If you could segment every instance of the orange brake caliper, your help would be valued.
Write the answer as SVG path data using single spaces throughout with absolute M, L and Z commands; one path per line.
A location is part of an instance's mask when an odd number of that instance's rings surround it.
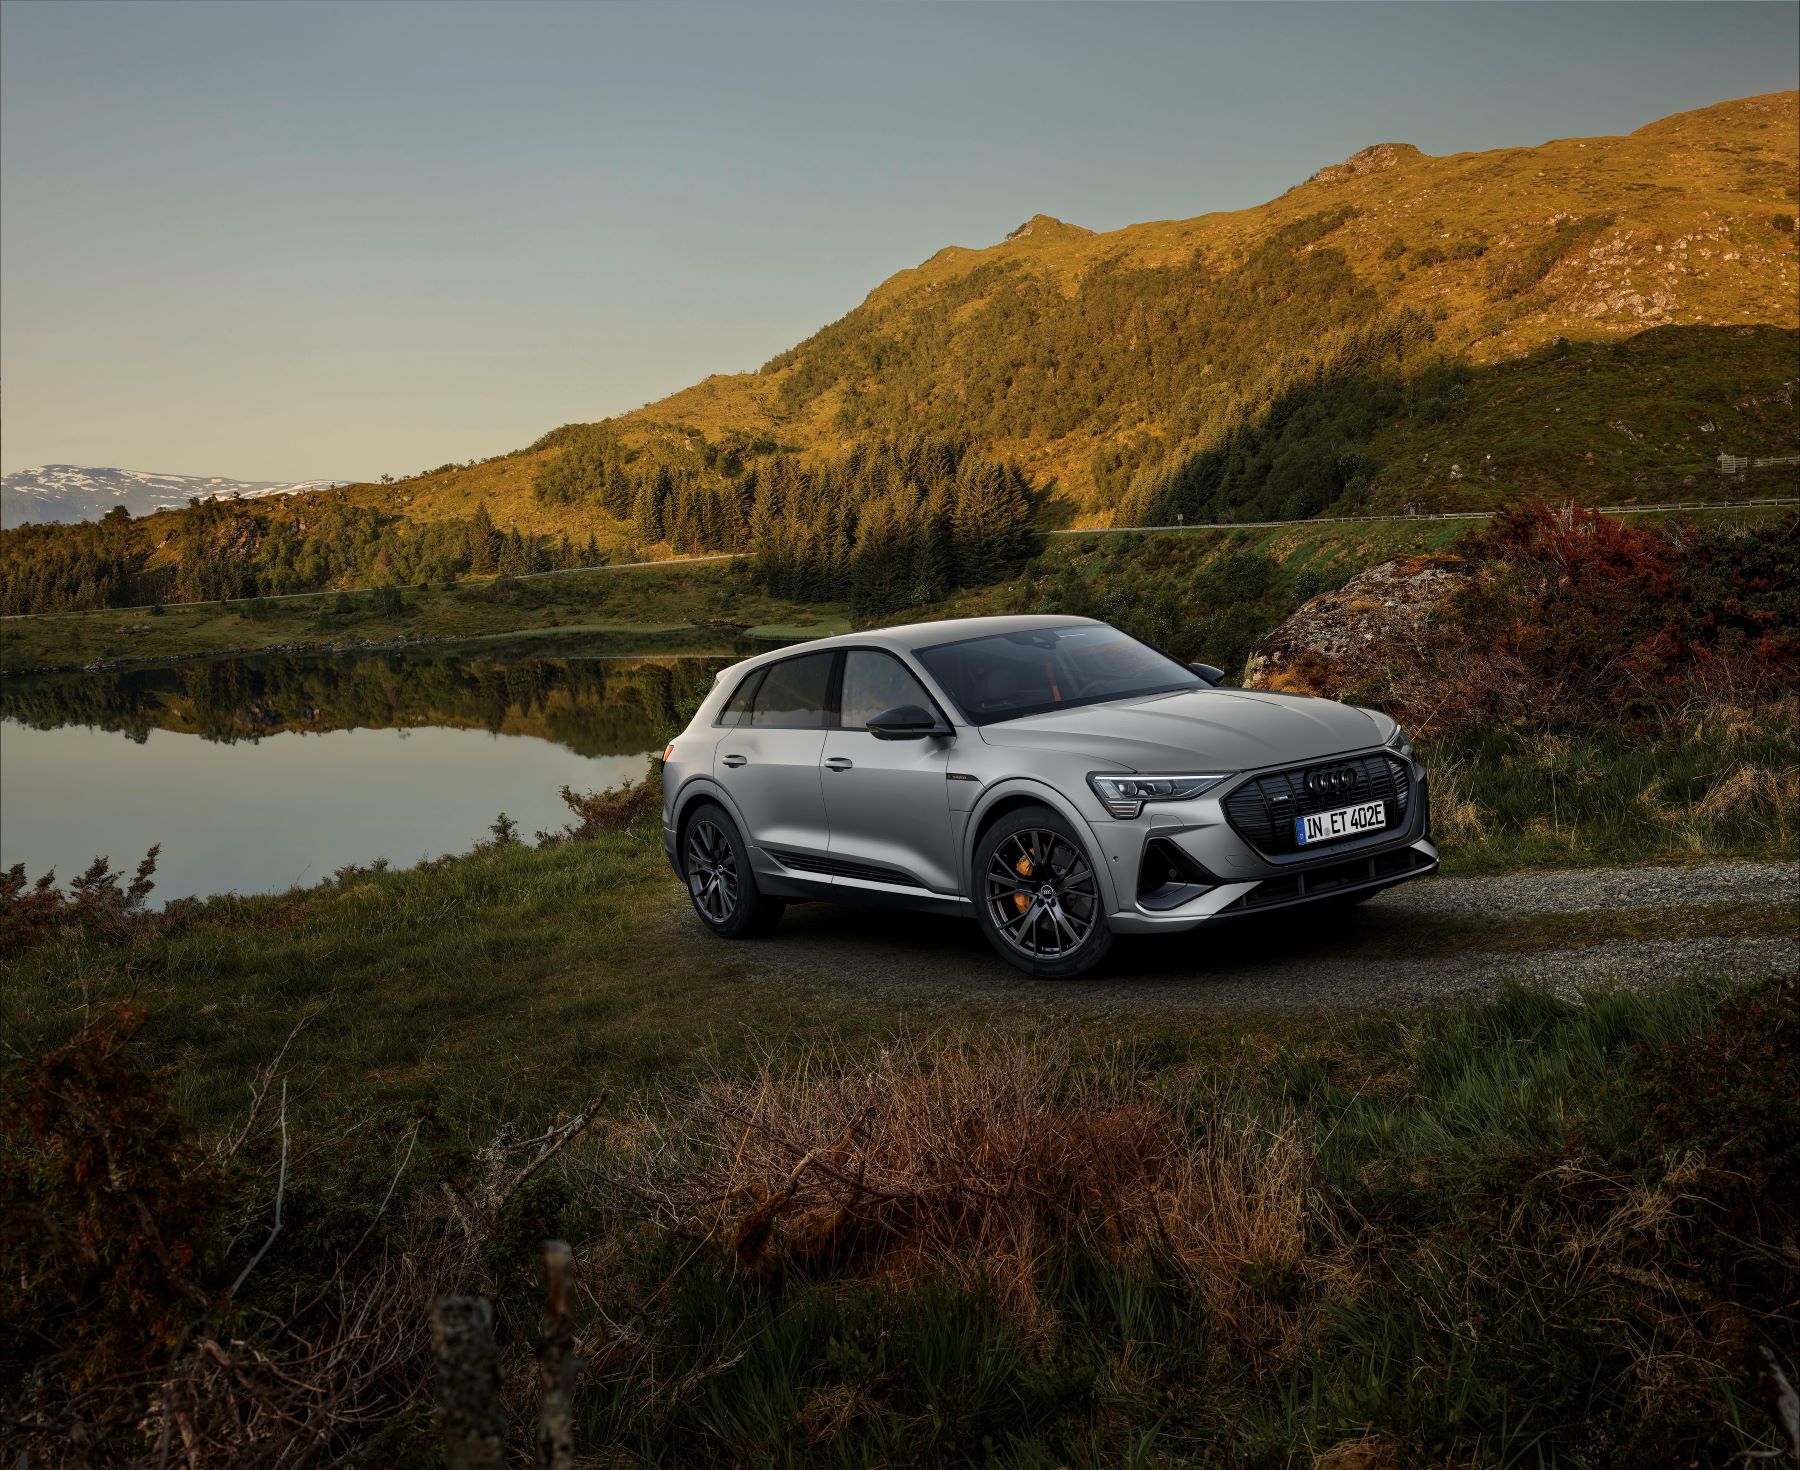
M 1025 878 L 1030 878 L 1033 872 L 1029 855 L 1022 855 L 1015 865 L 1015 871 Z M 1016 912 L 1023 914 L 1029 906 L 1029 901 L 1026 895 L 1016 892 L 1013 897 Z

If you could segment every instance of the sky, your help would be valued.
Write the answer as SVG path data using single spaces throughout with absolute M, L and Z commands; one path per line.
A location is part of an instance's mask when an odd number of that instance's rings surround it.
M 1671 113 L 1800 83 L 1800 5 L 1780 4 L 762 4 L 106 4 L 8 0 L 0 15 L 0 470 L 57 462 L 261 480 L 398 475 L 520 447 L 555 425 L 627 411 L 714 373 L 750 370 L 856 305 L 879 281 L 949 245 L 986 246 L 1038 211 L 1098 229 L 1258 204 L 1371 142 L 1404 141 L 1436 154 L 1629 131 Z

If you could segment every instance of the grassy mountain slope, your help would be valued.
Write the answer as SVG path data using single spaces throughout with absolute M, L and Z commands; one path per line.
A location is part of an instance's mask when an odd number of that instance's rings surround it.
M 1416 386 L 1435 365 L 1500 376 L 1514 406 L 1483 425 L 1485 447 L 1529 489 L 1590 452 L 1607 461 L 1620 435 L 1609 427 L 1665 388 L 1659 372 L 1612 372 L 1591 385 L 1595 412 L 1545 435 L 1540 424 L 1559 388 L 1553 376 L 1523 383 L 1508 367 L 1564 338 L 1579 350 L 1653 329 L 1796 323 L 1795 179 L 1800 150 L 1795 94 L 1772 94 L 1671 117 L 1629 135 L 1433 158 L 1403 144 L 1377 144 L 1259 208 L 1093 234 L 1040 216 L 989 250 L 950 248 L 879 286 L 860 307 L 752 375 L 712 380 L 627 417 L 717 431 L 753 426 L 822 449 L 909 426 L 967 429 L 989 437 L 1092 514 L 1128 497 L 1132 475 L 1172 449 L 1204 447 L 1341 366 L 1347 354 Z M 1793 452 L 1794 341 L 1710 335 L 1684 351 L 1685 417 L 1656 452 L 1685 473 L 1720 452 Z M 1374 450 L 1362 474 L 1380 504 L 1414 488 L 1399 467 L 1443 422 L 1442 392 L 1424 392 L 1339 436 Z M 1414 340 L 1370 352 L 1367 340 L 1403 321 Z M 1612 465 L 1614 482 L 1663 468 L 1655 461 Z M 1780 399 L 1777 413 L 1743 415 L 1742 398 Z

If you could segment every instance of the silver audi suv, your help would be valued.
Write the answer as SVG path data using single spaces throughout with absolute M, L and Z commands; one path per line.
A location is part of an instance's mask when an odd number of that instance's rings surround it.
M 728 939 L 764 931 L 790 902 L 819 899 L 973 916 L 1000 955 L 1034 976 L 1059 979 L 1085 973 L 1107 954 L 1114 935 L 1173 932 L 1297 905 L 1349 904 L 1436 869 L 1425 774 L 1402 730 L 1385 714 L 1316 698 L 1221 687 L 1220 670 L 1180 662 L 1101 621 L 1056 616 L 1014 616 L 932 622 L 816 640 L 727 667 L 692 722 L 663 753 L 664 845 L 704 924 Z

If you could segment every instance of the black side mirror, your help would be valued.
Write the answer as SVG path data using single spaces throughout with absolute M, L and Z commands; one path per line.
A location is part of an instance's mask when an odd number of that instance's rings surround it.
M 1202 678 L 1208 685 L 1216 687 L 1223 683 L 1226 676 L 1224 670 L 1206 663 L 1195 662 L 1188 665 L 1191 670 Z
M 875 738 L 886 740 L 902 740 L 950 736 L 953 729 L 939 721 L 934 713 L 912 703 L 888 709 L 881 712 L 868 721 L 866 728 Z

